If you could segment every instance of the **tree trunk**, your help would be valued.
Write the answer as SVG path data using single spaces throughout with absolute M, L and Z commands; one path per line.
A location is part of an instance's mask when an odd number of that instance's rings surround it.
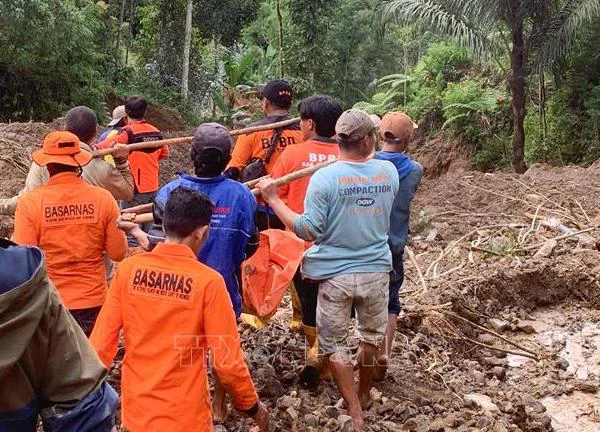
M 186 17 L 185 32 L 183 59 L 182 77 L 181 86 L 181 91 L 183 98 L 187 100 L 189 93 L 189 79 L 190 57 L 191 45 L 192 23 L 193 0 L 188 0 L 187 3 Z
M 280 78 L 283 79 L 284 77 L 284 54 L 283 50 L 284 44 L 283 21 L 280 4 L 280 0 L 276 0 L 276 8 L 278 23 L 278 27 L 279 61 L 279 68 Z
M 133 37 L 132 33 L 133 31 L 133 24 L 134 16 L 136 5 L 136 0 L 131 0 L 130 6 L 129 21 L 129 29 L 126 47 L 125 65 L 128 65 L 129 54 L 132 41 Z
M 539 74 L 539 119 L 540 137 L 540 141 L 545 152 L 544 158 L 544 162 L 547 162 L 547 155 L 548 151 L 547 144 L 547 132 L 546 109 L 546 93 L 545 76 L 544 71 L 540 69 Z
M 513 165 L 516 172 L 520 173 L 524 173 L 527 169 L 524 159 L 524 152 L 525 140 L 524 123 L 526 112 L 526 84 L 525 77 L 526 73 L 524 63 L 524 46 L 523 21 L 510 23 L 512 27 L 511 72 L 509 82 L 512 98 L 513 126 Z
M 119 21 L 118 34 L 116 48 L 117 55 L 119 55 L 119 51 L 122 38 L 122 28 L 124 20 L 124 15 L 126 3 L 126 0 L 122 0 L 121 5 L 120 13 L 119 17 Z
M 219 56 L 218 43 L 217 36 L 213 34 L 213 44 L 214 66 L 214 72 L 213 79 L 215 82 L 218 78 L 219 66 Z M 216 118 L 216 104 L 213 97 L 212 110 L 212 118 Z

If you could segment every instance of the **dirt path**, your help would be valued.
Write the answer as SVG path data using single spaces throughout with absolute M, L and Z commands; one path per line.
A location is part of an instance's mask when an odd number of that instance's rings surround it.
M 386 381 L 376 385 L 375 402 L 367 414 L 368 431 L 532 431 L 588 432 L 600 430 L 600 311 L 600 256 L 594 239 L 600 237 L 593 220 L 600 208 L 600 166 L 556 168 L 536 166 L 523 175 L 453 171 L 434 179 L 425 179 L 413 207 L 411 252 L 405 256 L 407 280 L 403 289 L 404 312 L 399 320 L 394 355 Z M 284 306 L 265 330 L 240 327 L 242 341 L 259 391 L 271 408 L 274 431 L 348 431 L 348 423 L 341 410 L 340 396 L 332 383 L 323 382 L 317 390 L 306 390 L 297 383 L 297 373 L 303 362 L 304 337 L 289 331 L 289 306 Z M 0 125 L 0 195 L 9 196 L 20 189 L 28 162 L 27 151 L 38 145 L 51 126 L 36 124 Z M 173 156 L 163 165 L 162 182 L 172 178 L 177 170 L 190 170 L 188 147 L 173 148 Z M 234 414 L 215 431 L 247 431 L 250 422 Z M 9 234 L 13 220 L 0 216 L 0 234 Z M 538 360 L 500 351 L 492 347 L 529 354 Z M 516 345 L 491 335 L 489 329 Z M 118 368 L 111 375 L 118 385 Z

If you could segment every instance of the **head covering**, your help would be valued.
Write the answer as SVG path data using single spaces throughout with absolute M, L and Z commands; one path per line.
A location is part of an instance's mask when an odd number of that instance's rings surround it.
M 278 106 L 285 107 L 291 106 L 293 97 L 293 90 L 290 84 L 283 80 L 275 80 L 271 81 L 264 86 L 261 91 L 262 96 Z
M 196 151 L 201 152 L 207 149 L 216 149 L 221 150 L 223 154 L 228 155 L 231 153 L 232 143 L 231 136 L 227 128 L 217 123 L 204 123 L 197 128 L 192 141 L 192 146 Z
M 398 140 L 404 142 L 406 142 L 410 140 L 414 131 L 418 126 L 408 115 L 403 112 L 390 112 L 383 117 L 380 128 L 380 134 L 384 140 Z
M 45 166 L 50 163 L 54 163 L 76 167 L 80 167 L 89 163 L 93 155 L 89 152 L 81 149 L 79 138 L 70 132 L 64 131 L 55 131 L 50 133 L 43 139 L 43 148 L 32 153 L 32 158 L 39 166 Z
M 343 112 L 336 124 L 336 133 L 339 138 L 344 141 L 357 142 L 361 140 L 371 133 L 375 128 L 371 117 L 365 111 L 354 108 Z
M 125 110 L 125 106 L 124 105 L 120 105 L 115 108 L 112 113 L 112 118 L 111 122 L 108 123 L 108 126 L 114 126 L 122 120 L 127 115 Z
M 379 116 L 375 114 L 371 114 L 370 117 L 372 121 L 373 125 L 377 130 L 379 129 L 381 124 L 381 120 Z

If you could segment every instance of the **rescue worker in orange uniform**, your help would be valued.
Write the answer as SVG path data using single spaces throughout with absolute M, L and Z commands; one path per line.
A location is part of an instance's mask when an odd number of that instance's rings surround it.
M 157 148 L 144 149 L 131 151 L 128 158 L 130 167 L 135 183 L 135 194 L 132 200 L 124 203 L 124 208 L 152 202 L 159 187 L 159 178 L 160 170 L 159 161 L 168 157 L 169 153 L 168 145 Z M 134 96 L 127 99 L 125 106 L 125 111 L 127 115 L 127 123 L 118 134 L 98 143 L 96 147 L 100 149 L 112 147 L 115 143 L 130 144 L 162 140 L 163 136 L 157 128 L 145 121 L 145 117 L 147 109 L 147 101 L 140 97 Z
M 247 135 L 243 135 L 238 138 L 232 153 L 232 157 L 224 173 L 225 176 L 244 182 L 258 178 L 271 173 L 273 167 L 284 150 L 289 146 L 302 142 L 302 136 L 297 123 L 283 128 L 252 133 Z M 266 119 L 254 123 L 249 126 L 266 125 L 290 119 L 289 112 L 293 98 L 293 90 L 288 82 L 281 80 L 275 80 L 266 84 L 261 90 L 262 98 L 262 109 Z M 284 229 L 285 227 L 267 206 L 259 204 L 256 220 L 260 231 L 270 228 Z
M 218 375 L 221 382 L 232 396 L 235 407 L 255 420 L 258 431 L 268 431 L 268 416 L 266 408 L 259 400 L 241 349 L 234 312 L 223 278 L 218 272 L 199 262 L 196 256 L 207 237 L 214 206 L 205 194 L 179 186 L 170 193 L 163 215 L 163 226 L 166 236 L 165 242 L 157 245 L 152 251 L 131 256 L 121 263 L 112 282 L 106 301 L 90 340 L 103 363 L 110 366 L 117 351 L 120 329 L 124 332 L 126 352 L 122 366 L 122 417 L 125 428 L 131 432 L 154 432 L 212 431 L 211 405 L 207 377 L 207 350 L 211 350 L 213 369 Z
M 107 287 L 106 274 L 103 258 L 104 252 L 112 261 L 120 261 L 126 256 L 127 244 L 125 235 L 117 226 L 119 211 L 116 201 L 108 191 L 99 187 L 90 185 L 81 178 L 82 167 L 89 163 L 92 158 L 91 153 L 81 149 L 79 138 L 70 132 L 59 131 L 48 134 L 44 139 L 43 148 L 34 152 L 31 157 L 38 165 L 46 167 L 50 175 L 49 182 L 21 196 L 16 209 L 13 240 L 18 244 L 37 246 L 43 250 L 47 258 L 49 276 L 55 284 L 65 304 L 86 335 L 90 334 L 103 301 Z
M 300 104 L 300 127 L 304 142 L 287 148 L 276 162 L 271 174 L 272 178 L 278 178 L 299 170 L 322 163 L 335 161 L 338 157 L 340 152 L 339 146 L 334 138 L 336 123 L 343 111 L 341 105 L 334 99 L 328 96 L 314 95 L 302 100 Z M 319 355 L 319 347 L 317 338 L 316 317 L 318 290 L 318 282 L 303 278 L 299 269 L 295 275 L 293 284 L 301 309 L 302 328 L 307 341 L 306 364 L 300 374 L 300 382 L 310 387 L 317 385 L 321 374 L 325 377 L 329 375 L 327 368 L 323 368 L 322 359 Z M 279 188 L 279 195 L 289 208 L 299 214 L 304 213 L 304 201 L 310 177 L 304 177 Z M 307 249 L 312 244 L 307 242 Z

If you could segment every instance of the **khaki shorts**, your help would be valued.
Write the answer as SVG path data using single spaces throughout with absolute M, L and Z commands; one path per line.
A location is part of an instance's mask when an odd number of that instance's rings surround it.
M 358 339 L 362 342 L 377 346 L 383 341 L 388 318 L 389 273 L 353 273 L 336 276 L 320 283 L 316 316 L 319 344 L 324 355 L 348 351 L 347 340 L 350 327 L 351 313 L 353 304 L 356 310 L 357 322 L 356 331 Z

